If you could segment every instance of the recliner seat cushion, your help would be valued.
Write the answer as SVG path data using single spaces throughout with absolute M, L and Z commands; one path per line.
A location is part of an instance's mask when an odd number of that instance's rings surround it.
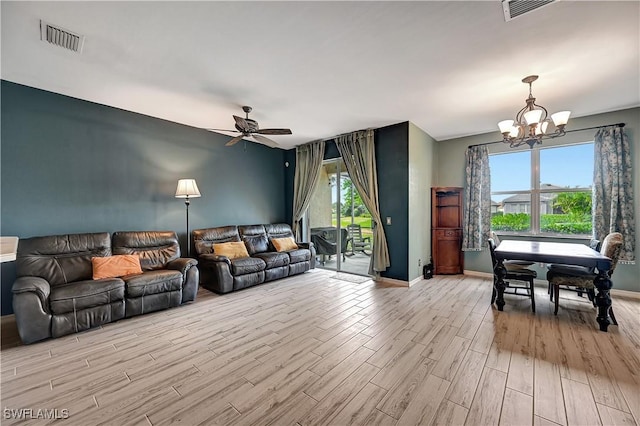
M 124 295 L 125 285 L 122 279 L 118 278 L 108 278 L 99 280 L 86 280 L 52 287 L 49 299 L 50 303 L 50 307 L 53 314 L 63 314 L 80 310 L 108 304 L 124 300 Z
M 248 257 L 250 258 L 235 259 L 231 261 L 231 271 L 234 276 L 241 275 L 263 271 L 266 267 L 265 261 L 259 258 L 255 257 Z
M 293 250 L 286 252 L 289 255 L 291 264 L 300 262 L 309 261 L 311 257 L 311 253 L 310 250 L 306 249 L 296 249 L 298 250 Z
M 254 255 L 254 257 L 257 257 L 263 260 L 266 264 L 266 270 L 270 269 L 289 265 L 290 261 L 289 255 L 287 253 L 269 252 L 259 253 Z
M 138 297 L 172 291 L 176 291 L 181 289 L 182 281 L 182 275 L 180 271 L 168 270 L 156 270 L 152 271 L 148 271 L 142 274 L 132 275 L 122 277 L 126 286 L 126 298 Z

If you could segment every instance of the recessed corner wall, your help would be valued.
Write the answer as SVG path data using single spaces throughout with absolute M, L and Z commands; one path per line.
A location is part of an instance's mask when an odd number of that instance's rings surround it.
M 1 231 L 2 235 L 16 235 L 22 238 L 39 235 L 127 230 L 175 230 L 179 235 L 186 253 L 185 201 L 174 197 L 178 178 L 195 178 L 203 197 L 190 201 L 190 229 L 233 224 L 269 223 L 285 221 L 285 151 L 243 141 L 232 147 L 224 147 L 229 137 L 211 132 L 64 96 L 8 82 L 2 80 L 1 87 Z M 10 313 L 11 286 L 16 273 L 11 263 L 2 265 L 2 314 Z

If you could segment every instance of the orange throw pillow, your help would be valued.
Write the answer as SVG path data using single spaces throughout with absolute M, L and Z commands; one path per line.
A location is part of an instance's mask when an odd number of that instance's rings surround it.
M 283 238 L 272 238 L 271 241 L 273 245 L 277 252 L 281 252 L 293 250 L 298 249 L 298 245 L 295 242 L 293 237 L 285 237 Z
M 249 255 L 244 242 L 229 242 L 225 243 L 213 243 L 213 250 L 215 255 L 224 256 L 230 259 L 246 258 L 250 256 Z
M 113 255 L 115 256 L 101 257 L 92 257 L 93 275 L 93 279 L 96 280 L 106 278 L 113 278 L 131 274 L 138 274 L 142 273 L 139 256 L 135 255 Z

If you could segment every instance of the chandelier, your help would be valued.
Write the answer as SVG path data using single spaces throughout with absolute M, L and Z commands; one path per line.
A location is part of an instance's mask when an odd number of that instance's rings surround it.
M 565 127 L 567 123 L 571 112 L 569 111 L 562 111 L 552 114 L 549 120 L 547 109 L 535 103 L 536 99 L 533 96 L 531 90 L 532 83 L 538 79 L 538 75 L 531 75 L 522 79 L 522 83 L 529 84 L 529 97 L 525 100 L 526 106 L 516 113 L 515 120 L 505 120 L 498 123 L 498 126 L 503 136 L 503 142 L 508 144 L 512 148 L 527 144 L 533 149 L 534 145 L 541 144 L 544 137 L 553 138 L 565 135 Z M 548 126 L 552 120 L 555 127 L 555 131 L 551 133 L 547 133 Z

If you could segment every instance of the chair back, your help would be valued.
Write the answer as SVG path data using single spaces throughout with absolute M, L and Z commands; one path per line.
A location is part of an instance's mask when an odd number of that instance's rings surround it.
M 622 247 L 623 242 L 623 238 L 622 234 L 618 232 L 614 232 L 607 235 L 604 240 L 601 247 L 600 252 L 611 259 L 611 267 L 609 271 L 609 275 L 612 275 L 617 265 L 620 255 Z
M 351 224 L 347 225 L 348 238 L 352 238 L 355 243 L 359 243 L 362 242 L 362 236 L 361 225 L 357 224 Z
M 495 249 L 496 245 L 493 239 L 491 238 L 487 239 L 492 262 L 492 267 L 495 267 L 497 263 L 497 261 L 495 255 Z
M 499 238 L 495 232 L 496 231 L 491 231 L 490 233 L 490 237 L 493 241 L 495 246 L 497 247 L 500 243 L 500 239 Z

